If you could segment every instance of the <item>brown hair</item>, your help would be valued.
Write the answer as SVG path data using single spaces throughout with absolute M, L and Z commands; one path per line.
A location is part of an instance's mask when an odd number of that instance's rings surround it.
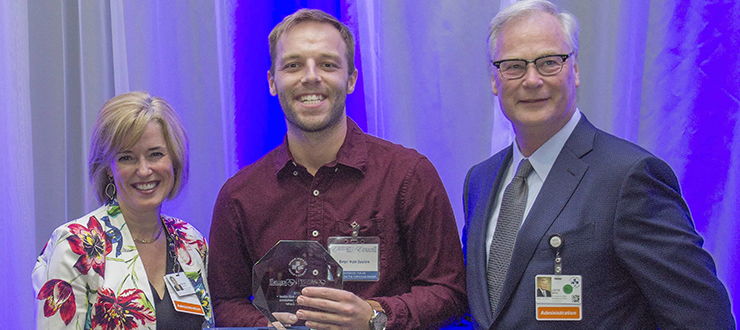
M 339 32 L 346 45 L 346 54 L 348 65 L 348 74 L 352 74 L 355 70 L 354 61 L 355 47 L 354 36 L 347 26 L 331 15 L 317 9 L 304 9 L 299 10 L 283 19 L 279 24 L 275 26 L 269 35 L 270 56 L 271 60 L 270 74 L 275 75 L 275 65 L 277 53 L 277 44 L 282 35 L 291 28 L 300 23 L 309 21 L 310 22 L 327 23 L 335 27 Z

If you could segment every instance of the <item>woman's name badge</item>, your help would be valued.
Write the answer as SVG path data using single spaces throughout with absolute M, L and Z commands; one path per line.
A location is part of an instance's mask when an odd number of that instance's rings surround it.
M 190 281 L 183 271 L 178 273 L 168 274 L 163 277 L 176 311 L 199 315 L 204 315 L 204 311 Z
M 343 270 L 343 281 L 379 281 L 379 237 L 354 237 L 329 237 L 328 244 L 330 255 L 339 263 Z
M 540 321 L 578 321 L 582 319 L 582 279 L 580 275 L 537 275 L 535 278 L 536 319 Z

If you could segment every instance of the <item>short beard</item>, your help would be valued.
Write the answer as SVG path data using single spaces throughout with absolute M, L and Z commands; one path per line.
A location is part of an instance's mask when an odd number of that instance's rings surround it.
M 286 120 L 294 126 L 304 132 L 311 133 L 323 131 L 338 124 L 342 120 L 345 109 L 346 96 L 346 90 L 339 90 L 334 100 L 331 110 L 325 120 L 317 122 L 310 122 L 302 121 L 291 104 L 292 98 L 283 94 L 284 95 L 279 95 L 279 101 L 284 113 Z

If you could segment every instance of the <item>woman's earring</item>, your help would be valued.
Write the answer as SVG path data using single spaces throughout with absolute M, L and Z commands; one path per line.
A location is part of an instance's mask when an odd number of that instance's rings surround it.
M 113 200 L 116 196 L 116 188 L 112 177 L 109 176 L 109 181 L 105 189 L 105 193 L 109 200 Z

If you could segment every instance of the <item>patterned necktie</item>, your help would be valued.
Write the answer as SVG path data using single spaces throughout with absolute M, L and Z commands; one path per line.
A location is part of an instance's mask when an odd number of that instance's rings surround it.
M 504 192 L 499 215 L 489 252 L 489 258 L 487 266 L 487 277 L 488 291 L 492 315 L 495 313 L 498 302 L 510 263 L 511 258 L 517 234 L 520 228 L 527 202 L 528 188 L 526 182 L 527 177 L 533 169 L 528 159 L 523 159 L 520 163 L 515 176 Z

